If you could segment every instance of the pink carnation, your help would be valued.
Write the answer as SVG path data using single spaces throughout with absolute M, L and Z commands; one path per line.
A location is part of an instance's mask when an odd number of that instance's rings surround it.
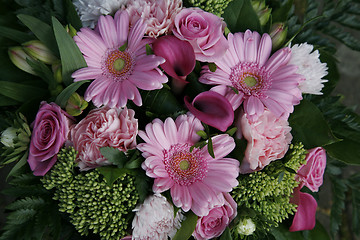
M 226 39 L 223 34 L 224 24 L 221 18 L 211 13 L 206 12 L 198 8 L 185 8 L 175 17 L 175 26 L 173 30 L 173 34 L 180 39 L 183 40 L 189 41 L 193 47 L 195 54 L 197 60 L 204 62 L 211 62 L 216 60 L 220 60 L 223 56 L 228 48 L 228 43 Z
M 156 38 L 171 31 L 173 27 L 175 17 L 182 8 L 182 0 L 147 0 L 139 1 L 135 0 L 131 0 L 128 4 L 126 9 L 129 14 L 130 18 L 131 25 L 135 25 L 136 21 L 142 18 L 147 25 L 146 31 L 145 33 L 151 37 Z
M 79 166 L 81 170 L 87 170 L 101 166 L 110 164 L 102 155 L 99 149 L 102 147 L 111 147 L 116 148 L 122 151 L 127 151 L 128 149 L 132 149 L 136 147 L 136 138 L 138 131 L 138 124 L 137 119 L 134 118 L 135 112 L 132 110 L 127 108 L 120 110 L 107 107 L 96 109 L 89 112 L 89 114 L 71 129 L 71 137 L 75 149 L 79 152 L 78 155 Z
M 266 109 L 264 112 L 256 121 L 251 121 L 247 118 L 247 114 L 242 114 L 240 121 L 240 128 L 244 137 L 248 142 L 244 158 L 240 167 L 240 173 L 244 174 L 263 169 L 266 166 L 272 161 L 282 158 L 287 151 L 292 139 L 291 128 L 286 120 L 276 117 L 273 113 Z
M 220 206 L 216 206 L 211 209 L 208 215 L 199 218 L 193 235 L 197 240 L 211 239 L 219 236 L 223 233 L 225 229 L 235 217 L 237 214 L 237 205 L 230 195 L 229 193 L 223 194 L 224 198 L 224 204 Z
M 300 183 L 300 188 L 305 185 L 307 187 L 314 192 L 318 192 L 319 188 L 323 183 L 323 177 L 326 165 L 326 152 L 323 148 L 319 147 L 317 147 L 309 150 L 307 155 L 306 156 L 307 163 L 304 165 L 298 170 L 297 175 L 297 179 L 301 184 Z
M 40 108 L 33 124 L 33 130 L 31 138 L 28 162 L 35 176 L 44 176 L 51 168 L 55 163 L 57 159 L 57 154 L 67 139 L 72 118 L 55 103 L 51 103 L 41 102 Z

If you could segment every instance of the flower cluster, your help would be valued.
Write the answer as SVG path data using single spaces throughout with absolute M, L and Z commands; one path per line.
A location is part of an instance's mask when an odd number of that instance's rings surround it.
M 230 233 L 235 239 L 265 234 L 288 218 L 293 221 L 288 231 L 311 230 L 315 224 L 316 201 L 305 189 L 316 193 L 322 184 L 326 161 L 325 145 L 332 141 L 314 140 L 299 129 L 298 121 L 303 121 L 308 111 L 301 112 L 308 100 L 303 99 L 304 94 L 321 95 L 328 67 L 319 60 L 319 51 L 309 44 L 284 44 L 285 36 L 262 29 L 271 15 L 264 1 L 242 1 L 242 7 L 250 9 L 261 29 L 233 30 L 220 15 L 231 7 L 232 1 L 187 1 L 188 7 L 180 0 L 75 0 L 73 12 L 83 26 L 75 30 L 70 24 L 63 29 L 60 23 L 52 19 L 58 48 L 53 55 L 49 43 L 37 45 L 43 54 L 31 61 L 13 49 L 9 51 L 12 61 L 20 68 L 31 74 L 42 77 L 51 75 L 50 65 L 59 78 L 52 78 L 50 98 L 41 102 L 31 127 L 31 139 L 28 144 L 29 154 L 24 156 L 23 165 L 27 161 L 33 174 L 40 177 L 44 188 L 53 192 L 53 199 L 59 202 L 59 211 L 66 213 L 79 234 L 85 236 L 97 234 L 103 239 L 142 239 L 194 238 L 200 240 L 219 238 Z M 2 143 L 10 149 L 16 131 L 11 127 L 1 134 Z M 205 5 L 216 3 L 213 14 Z M 32 49 L 28 54 L 36 56 L 37 49 Z M 307 150 L 303 146 L 316 147 Z

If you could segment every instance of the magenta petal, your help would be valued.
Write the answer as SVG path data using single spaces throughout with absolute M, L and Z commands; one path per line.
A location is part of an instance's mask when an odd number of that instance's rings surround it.
M 224 132 L 232 123 L 234 119 L 234 113 L 231 105 L 227 99 L 223 96 L 213 91 L 206 91 L 208 92 L 203 92 L 196 96 L 191 105 L 188 97 L 184 98 L 185 103 L 190 112 L 203 122 Z
M 313 196 L 307 193 L 300 192 L 300 188 L 296 188 L 294 191 L 294 197 L 290 201 L 298 205 L 297 211 L 295 214 L 292 224 L 289 229 L 290 232 L 308 230 L 312 230 L 315 226 L 316 221 L 315 214 L 316 216 L 317 203 Z
M 168 35 L 156 39 L 153 43 L 153 50 L 155 55 L 163 57 L 167 61 L 160 65 L 166 73 L 177 80 L 184 81 L 187 75 L 193 71 L 196 62 L 193 48 L 189 42 L 180 40 L 174 36 Z

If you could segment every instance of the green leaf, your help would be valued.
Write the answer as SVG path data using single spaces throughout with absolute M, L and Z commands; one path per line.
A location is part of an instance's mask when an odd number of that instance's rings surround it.
M 11 170 L 7 176 L 6 180 L 10 177 L 17 173 L 17 171 L 27 163 L 28 151 L 27 151 L 15 165 Z
M 232 238 L 229 227 L 226 227 L 225 231 L 223 232 L 219 240 L 232 240 Z
M 0 107 L 8 106 L 12 106 L 20 104 L 19 103 L 19 102 L 13 99 L 6 97 L 2 95 L 0 95 Z
M 142 162 L 143 162 L 143 159 L 139 157 L 140 158 L 136 158 L 132 160 L 130 160 L 125 164 L 124 168 L 131 169 L 135 169 L 140 167 Z
M 71 74 L 75 71 L 81 68 L 87 67 L 87 65 L 82 54 L 74 41 L 66 31 L 59 21 L 56 18 L 52 17 L 52 20 L 55 37 L 59 48 L 61 60 L 62 68 L 62 73 L 63 81 L 68 87 L 73 81 Z
M 355 234 L 358 235 L 360 234 L 360 173 L 356 173 L 349 178 L 349 185 L 351 188 L 352 208 L 352 228 Z
M 118 166 L 118 168 L 123 168 L 128 159 L 127 158 L 126 154 L 118 149 L 110 147 L 101 147 L 100 150 L 101 154 L 110 162 Z
M 212 138 L 209 138 L 208 141 L 208 145 L 207 143 L 208 149 L 208 153 L 209 153 L 211 157 L 215 158 L 215 156 L 213 146 Z
M 82 28 L 82 23 L 80 19 L 79 14 L 77 14 L 76 10 L 71 0 L 65 0 L 66 18 L 69 24 L 70 23 L 76 30 L 80 30 L 81 26 Z
M 285 174 L 285 172 L 283 171 L 281 172 L 280 173 L 278 177 L 278 183 L 282 183 L 280 182 L 282 181 Z
M 89 80 L 85 80 L 83 81 L 75 82 L 66 87 L 57 97 L 55 101 L 60 107 L 65 108 L 66 105 L 68 100 L 72 94 L 76 91 L 77 91 L 78 88 L 85 83 L 91 82 Z
M 21 22 L 25 24 L 34 34 L 40 41 L 44 44 L 57 56 L 59 56 L 59 52 L 54 35 L 54 33 L 51 27 L 47 24 L 34 17 L 28 15 L 20 14 L 17 17 L 19 18 Z
M 277 22 L 286 22 L 290 11 L 292 6 L 293 6 L 293 1 L 295 0 L 289 0 L 279 8 L 276 9 L 272 14 L 272 22 L 276 23 Z
M 328 80 L 328 82 L 324 83 L 324 87 L 322 90 L 323 94 L 326 96 L 330 94 L 336 86 L 340 78 L 340 74 L 339 74 L 337 65 L 336 60 L 333 54 L 325 51 L 321 49 L 319 49 L 320 56 L 320 60 L 322 63 L 326 63 L 328 68 L 328 74 L 323 78 Z
M 130 172 L 135 176 L 135 186 L 136 190 L 139 195 L 139 199 L 140 203 L 142 203 L 148 195 L 149 189 L 151 189 L 152 184 L 151 183 L 150 178 L 146 176 L 145 171 L 141 169 L 137 169 L 139 170 L 134 170 Z
M 360 51 L 360 40 L 359 40 L 352 35 L 351 33 L 344 31 L 345 30 L 337 26 L 332 25 L 328 25 L 324 30 L 324 33 L 329 35 L 334 38 L 346 45 L 348 47 L 356 51 Z
M 21 44 L 27 41 L 33 40 L 34 39 L 32 36 L 20 31 L 6 27 L 2 26 L 0 26 L 0 36 L 13 40 Z
M 149 44 L 146 44 L 146 54 L 149 55 L 153 55 L 154 53 L 152 49 Z
M 287 227 L 282 224 L 280 226 L 276 228 L 272 228 L 271 230 L 271 234 L 274 236 L 276 240 L 304 240 L 303 236 L 302 236 L 301 232 L 289 232 L 289 231 L 288 227 Z
M 292 127 L 292 131 L 293 139 L 297 142 L 302 142 L 305 148 L 309 149 L 320 146 L 323 146 L 339 141 L 333 134 L 321 112 L 314 104 L 307 100 L 303 99 L 299 105 L 295 106 L 294 112 L 290 115 L 289 120 L 290 126 Z
M 349 139 L 346 138 L 339 142 L 337 142 L 323 147 L 326 149 L 327 154 L 336 159 L 351 165 L 360 165 L 360 153 L 359 142 L 353 141 Z
M 119 47 L 119 51 L 123 51 L 121 52 L 125 51 L 128 46 L 128 43 L 126 42 L 121 46 Z
M 123 168 L 109 167 L 100 167 L 95 169 L 98 171 L 99 171 L 99 173 L 103 175 L 108 186 L 111 187 L 116 180 L 125 174 L 130 172 L 128 170 Z
M 200 130 L 195 133 L 201 137 L 201 138 L 206 139 L 207 139 L 208 136 L 207 135 L 205 131 L 201 130 Z
M 12 82 L 6 81 L 0 81 L 0 93 L 5 96 L 19 102 L 26 102 L 30 100 L 31 99 L 37 98 L 41 96 L 45 97 L 48 93 L 46 89 L 35 87 L 30 85 Z
M 21 199 L 20 199 L 13 202 L 6 206 L 6 209 L 12 210 L 27 209 L 37 209 L 42 208 L 45 204 L 45 202 L 43 198 L 39 197 L 26 197 Z
M 185 214 L 186 219 L 183 221 L 180 228 L 175 235 L 172 240 L 186 240 L 190 238 L 195 229 L 198 218 L 192 211 L 190 211 L 186 213 Z
M 339 177 L 331 176 L 330 177 L 332 188 L 332 202 L 330 218 L 330 232 L 332 237 L 334 238 L 334 237 L 338 231 L 342 221 L 343 211 L 345 207 L 345 202 L 347 187 L 343 180 L 338 178 Z
M 235 33 L 236 32 L 244 32 L 248 29 L 262 33 L 261 25 L 259 19 L 252 6 L 249 0 L 232 0 L 228 5 L 224 12 L 223 16 L 226 23 L 231 32 Z
M 237 129 L 237 127 L 234 127 L 226 131 L 226 134 L 230 135 L 231 136 L 232 136 L 236 133 Z
M 208 63 L 209 70 L 212 72 L 215 72 L 217 68 L 216 64 L 214 63 Z
M 7 218 L 8 225 L 9 224 L 20 224 L 24 223 L 28 221 L 34 217 L 37 211 L 33 209 L 20 209 L 10 213 Z
M 52 71 L 49 68 L 49 67 L 42 62 L 38 60 L 26 59 L 28 64 L 29 64 L 38 76 L 42 79 L 49 85 L 49 89 L 55 89 L 57 84 Z

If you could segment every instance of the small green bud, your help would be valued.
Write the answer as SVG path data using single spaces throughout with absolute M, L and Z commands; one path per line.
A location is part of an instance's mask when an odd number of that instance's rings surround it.
M 88 104 L 89 103 L 85 101 L 83 97 L 78 94 L 79 93 L 74 92 L 70 97 L 65 108 L 66 108 L 66 112 L 70 114 L 72 116 L 79 116 L 83 111 L 83 110 L 87 108 Z
M 12 148 L 15 146 L 14 143 L 15 138 L 16 140 L 17 134 L 17 129 L 16 129 L 12 127 L 9 127 L 3 131 L 1 135 L 1 143 L 7 147 Z
M 38 60 L 46 64 L 52 64 L 58 61 L 58 60 L 52 53 L 43 43 L 38 40 L 32 40 L 23 44 L 23 48 L 26 53 L 33 58 Z
M 272 40 L 272 50 L 275 50 L 281 48 L 285 41 L 287 36 L 287 28 L 284 23 L 274 23 L 271 28 L 270 30 L 270 34 L 269 34 Z
M 72 38 L 77 35 L 77 32 L 75 28 L 70 24 L 69 24 L 65 26 L 65 29 L 69 34 Z
M 52 65 L 52 70 L 54 75 L 54 79 L 55 79 L 57 83 L 61 84 L 63 79 L 62 78 L 62 68 L 61 64 L 57 63 L 56 63 Z
M 271 11 L 272 9 L 267 6 L 266 7 L 265 0 L 252 0 L 251 3 L 253 8 L 259 19 L 261 26 L 265 26 L 269 19 L 271 15 Z
M 8 52 L 10 59 L 13 63 L 15 65 L 20 69 L 24 71 L 33 75 L 37 75 L 30 65 L 28 63 L 26 60 L 27 59 L 34 59 L 26 53 L 23 49 L 22 47 L 18 46 L 15 47 L 13 47 L 9 48 Z

